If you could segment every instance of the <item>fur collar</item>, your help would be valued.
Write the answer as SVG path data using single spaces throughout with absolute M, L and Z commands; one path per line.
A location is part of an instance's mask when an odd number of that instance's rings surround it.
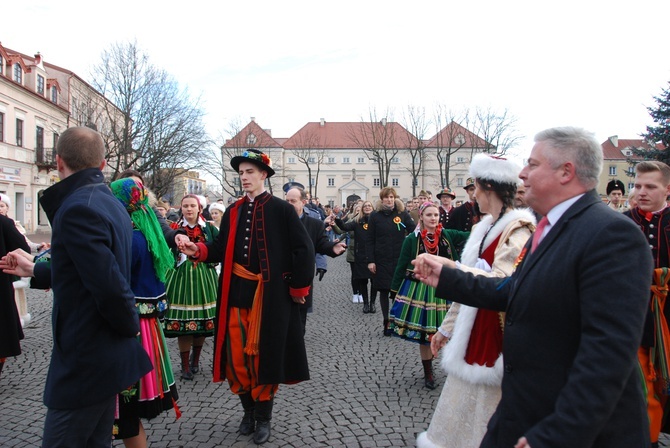
M 478 253 L 481 241 L 493 222 L 492 215 L 486 214 L 479 223 L 474 226 L 462 252 L 461 259 L 461 263 L 470 266 L 474 266 L 479 257 Z M 503 215 L 503 216 L 494 226 L 486 236 L 486 240 L 483 247 L 486 248 L 497 238 L 510 223 L 517 220 L 521 220 L 534 223 L 535 219 L 530 209 L 512 209 Z

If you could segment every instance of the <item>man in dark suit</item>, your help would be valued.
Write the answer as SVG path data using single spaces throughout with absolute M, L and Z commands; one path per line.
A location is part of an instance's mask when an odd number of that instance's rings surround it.
M 131 261 L 132 225 L 125 209 L 104 183 L 103 173 L 105 147 L 100 134 L 88 128 L 68 128 L 59 138 L 56 159 L 60 182 L 47 189 L 40 200 L 52 227 L 51 263 L 32 263 L 16 252 L 4 257 L 0 266 L 6 272 L 23 276 L 33 276 L 32 288 L 53 288 L 53 305 L 52 320 L 54 345 L 45 387 L 44 402 L 47 407 L 42 447 L 68 447 L 111 446 L 112 432 L 117 394 L 123 391 L 152 369 L 151 361 L 137 339 L 140 330 L 134 295 L 129 286 Z
M 332 257 L 340 256 L 346 249 L 346 244 L 343 242 L 330 241 L 325 232 L 325 222 L 307 215 L 305 211 L 306 205 L 308 201 L 305 190 L 294 186 L 289 189 L 286 193 L 286 201 L 292 204 L 311 239 L 314 246 L 315 253 Z M 307 312 L 312 309 L 313 297 L 313 287 L 308 294 L 305 303 L 300 305 L 301 320 L 304 333 L 306 326 Z M 317 273 L 321 272 L 319 276 L 320 281 L 326 269 L 319 268 L 317 261 Z
M 624 448 L 649 446 L 649 430 L 636 356 L 648 304 L 652 262 L 645 239 L 630 220 L 608 208 L 594 191 L 602 166 L 602 150 L 593 136 L 580 128 L 551 128 L 538 134 L 527 165 L 520 174 L 525 186 L 528 205 L 544 216 L 533 238 L 519 256 L 515 273 L 507 279 L 477 277 L 460 270 L 451 262 L 423 255 L 416 259 L 416 275 L 427 284 L 437 287 L 436 295 L 472 306 L 507 312 L 504 325 L 502 398 L 489 424 L 481 447 L 583 447 Z

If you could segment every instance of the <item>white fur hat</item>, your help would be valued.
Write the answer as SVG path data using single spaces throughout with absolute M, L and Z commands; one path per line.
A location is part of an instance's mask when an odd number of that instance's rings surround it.
M 9 197 L 7 195 L 0 193 L 0 202 L 4 202 L 6 204 L 8 208 L 11 208 L 11 201 Z
M 510 160 L 481 153 L 473 157 L 470 167 L 470 175 L 478 179 L 484 179 L 500 183 L 507 184 L 517 185 L 519 178 L 518 176 L 522 168 Z
M 224 205 L 218 202 L 213 202 L 215 203 L 210 204 L 209 208 L 210 212 L 213 210 L 217 210 L 221 212 L 222 214 L 225 212 L 225 208 Z

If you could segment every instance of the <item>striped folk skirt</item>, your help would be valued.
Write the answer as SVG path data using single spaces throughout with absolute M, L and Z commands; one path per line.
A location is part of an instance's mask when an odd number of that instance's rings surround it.
M 404 279 L 401 285 L 395 299 L 390 312 L 390 327 L 393 331 L 393 334 L 402 338 L 423 344 L 430 344 L 430 336 L 435 333 L 445 317 L 451 302 L 435 297 L 435 288 L 426 285 L 418 281 L 410 279 Z
M 167 273 L 166 290 L 169 303 L 169 307 L 164 318 L 164 332 L 166 337 L 173 337 L 190 335 L 198 337 L 203 336 L 212 336 L 214 329 L 214 320 L 216 311 L 217 277 L 215 268 L 211 265 L 204 263 L 193 263 L 189 259 Z

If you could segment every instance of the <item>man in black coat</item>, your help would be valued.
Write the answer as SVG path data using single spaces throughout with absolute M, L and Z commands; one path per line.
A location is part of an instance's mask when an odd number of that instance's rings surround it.
M 602 166 L 602 150 L 593 135 L 581 129 L 568 127 L 549 129 L 538 134 L 527 165 L 520 174 L 525 186 L 528 205 L 544 216 L 530 242 L 520 254 L 514 274 L 506 279 L 478 277 L 460 270 L 448 260 L 422 255 L 415 260 L 415 273 L 422 281 L 437 288 L 436 295 L 472 306 L 506 312 L 503 343 L 504 369 L 501 400 L 489 423 L 481 447 L 573 447 L 625 448 L 650 446 L 649 429 L 637 360 L 637 353 L 649 300 L 652 260 L 644 237 L 630 220 L 608 208 L 594 191 Z
M 286 201 L 293 205 L 310 238 L 314 245 L 315 253 L 335 257 L 340 255 L 346 251 L 346 244 L 343 242 L 330 241 L 325 232 L 325 225 L 323 221 L 309 216 L 303 211 L 307 202 L 307 196 L 305 190 L 298 187 L 291 187 L 286 194 Z M 306 298 L 305 303 L 300 306 L 301 319 L 304 333 L 306 326 L 307 312 L 312 309 L 313 295 L 313 286 Z M 323 273 L 318 277 L 321 280 Z
M 140 330 L 134 295 L 130 288 L 132 225 L 128 213 L 104 183 L 103 174 L 105 147 L 100 135 L 88 127 L 68 128 L 59 138 L 56 159 L 60 181 L 45 191 L 40 202 L 52 226 L 51 263 L 32 263 L 19 254 L 4 258 L 0 266 L 6 272 L 22 276 L 34 276 L 31 288 L 52 288 L 54 297 L 52 319 L 54 345 L 44 393 L 44 402 L 48 409 L 45 421 L 43 447 L 111 446 L 113 425 L 117 394 L 125 390 L 154 367 L 137 338 Z

